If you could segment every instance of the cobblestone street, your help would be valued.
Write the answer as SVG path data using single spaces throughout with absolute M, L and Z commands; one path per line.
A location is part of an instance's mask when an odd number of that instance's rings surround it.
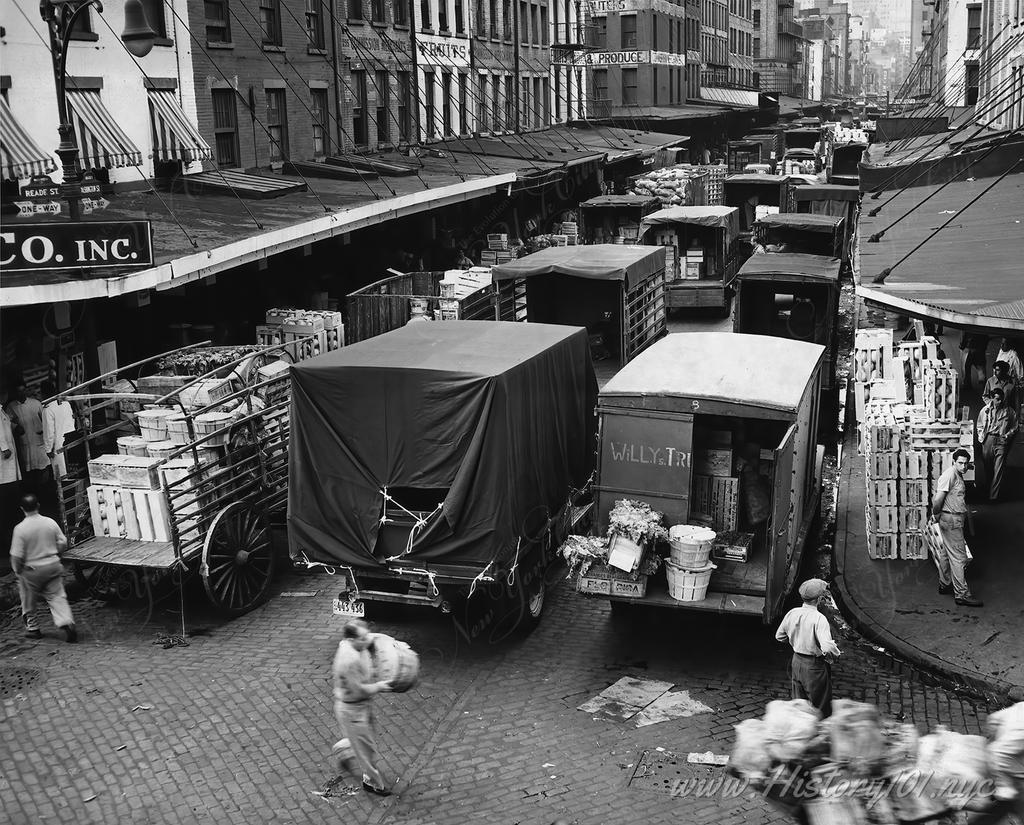
M 233 622 L 203 616 L 198 598 L 188 603 L 190 645 L 165 648 L 160 642 L 176 623 L 173 613 L 156 611 L 149 625 L 145 602 L 106 605 L 86 599 L 75 604 L 82 643 L 66 646 L 51 630 L 40 643 L 22 640 L 12 612 L 5 619 L 0 670 L 3 706 L 0 802 L 13 825 L 42 823 L 418 823 L 550 823 L 561 816 L 573 823 L 693 822 L 754 823 L 785 821 L 752 795 L 672 798 L 676 781 L 721 776 L 722 769 L 685 765 L 689 751 L 729 753 L 734 723 L 761 713 L 770 698 L 788 698 L 787 653 L 759 623 L 680 612 L 613 616 L 606 602 L 579 598 L 564 581 L 554 588 L 541 626 L 527 639 L 488 640 L 440 614 L 400 608 L 369 616 L 375 629 L 406 639 L 421 655 L 421 682 L 407 694 L 384 694 L 377 703 L 382 748 L 395 782 L 395 795 L 384 801 L 344 784 L 328 754 L 336 736 L 330 701 L 329 666 L 343 621 L 330 613 L 335 581 L 332 577 L 288 575 L 269 604 Z M 964 732 L 979 732 L 987 709 L 908 671 L 904 676 L 865 646 L 847 637 L 837 673 L 837 696 L 865 699 L 925 730 L 941 723 Z M 593 718 L 575 708 L 626 674 L 670 682 L 713 711 L 645 727 Z

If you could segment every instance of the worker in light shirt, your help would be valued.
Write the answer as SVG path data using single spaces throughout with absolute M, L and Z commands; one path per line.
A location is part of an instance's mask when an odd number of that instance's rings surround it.
M 776 634 L 776 640 L 790 644 L 793 650 L 791 665 L 791 687 L 793 699 L 805 698 L 827 718 L 831 714 L 832 682 L 830 657 L 840 656 L 840 650 L 833 640 L 828 619 L 817 609 L 828 590 L 828 583 L 821 579 L 813 578 L 801 584 L 798 591 L 804 604 L 789 611 L 784 618 Z

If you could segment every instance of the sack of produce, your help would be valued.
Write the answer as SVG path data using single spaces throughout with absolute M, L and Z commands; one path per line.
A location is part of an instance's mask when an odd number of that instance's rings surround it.
M 884 744 L 882 766 L 882 773 L 892 773 L 911 768 L 917 763 L 919 733 L 915 726 L 911 724 L 886 721 L 883 725 L 881 731 Z
M 744 777 L 750 779 L 759 779 L 764 777 L 770 769 L 771 759 L 767 753 L 764 735 L 765 725 L 762 719 L 747 719 L 734 726 L 736 733 L 736 739 L 730 760 L 730 766 Z
M 951 808 L 958 809 L 981 802 L 989 796 L 989 773 L 987 743 L 984 737 L 967 735 L 953 732 L 939 725 L 935 732 L 919 739 L 917 768 L 933 794 L 946 802 Z
M 819 725 L 821 714 L 805 698 L 787 701 L 777 700 L 768 703 L 764 719 L 764 735 L 767 752 L 773 759 L 784 762 L 798 761 L 810 746 L 820 738 Z
M 1015 794 L 1015 785 L 1013 777 L 1020 777 L 1024 772 L 1024 701 L 991 714 L 988 721 L 989 731 L 993 741 L 988 744 L 989 765 L 992 776 L 996 784 L 995 795 L 1000 798 L 1013 798 Z
M 375 633 L 373 637 L 373 644 L 370 650 L 375 680 L 390 682 L 395 692 L 405 692 L 414 686 L 418 680 L 419 662 L 418 656 L 408 645 L 385 634 Z
M 831 749 L 831 758 L 833 762 L 841 764 L 850 772 L 858 776 L 868 775 L 882 762 L 884 746 L 878 711 L 874 705 L 837 698 L 833 703 L 833 714 L 823 725 L 828 733 Z

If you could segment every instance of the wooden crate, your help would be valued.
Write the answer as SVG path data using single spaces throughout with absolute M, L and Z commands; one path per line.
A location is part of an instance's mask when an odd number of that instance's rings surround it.
M 930 514 L 930 506 L 923 504 L 916 505 L 901 505 L 899 509 L 899 531 L 901 534 L 905 532 L 921 532 L 926 528 Z
M 577 580 L 577 584 L 576 588 L 578 592 L 597 595 L 610 595 L 612 583 L 610 578 L 591 575 L 588 572 L 588 576 L 580 575 Z
M 925 505 L 929 503 L 928 479 L 899 479 L 899 502 L 901 506 L 910 506 Z
M 875 480 L 894 479 L 900 478 L 901 457 L 902 453 L 881 451 L 868 454 L 865 461 L 867 478 Z
M 716 477 L 694 474 L 690 501 L 691 514 L 694 519 L 709 522 L 715 531 L 732 531 L 737 530 L 739 497 L 739 479 L 735 478 Z
M 898 454 L 899 468 L 898 476 L 901 480 L 920 480 L 927 481 L 928 475 L 928 452 L 910 449 Z
M 961 428 L 959 423 L 954 422 L 931 421 L 927 422 L 913 421 L 908 426 L 908 443 L 911 450 L 944 449 L 954 449 L 960 445 Z
M 859 330 L 856 334 L 852 369 L 855 381 L 863 382 L 894 378 L 892 330 Z
M 924 361 L 924 401 L 931 418 L 941 421 L 956 421 L 959 413 L 958 402 L 959 378 L 956 371 L 947 359 L 943 361 Z
M 869 530 L 867 536 L 867 547 L 869 558 L 886 560 L 898 558 L 898 533 L 880 533 Z
M 866 478 L 866 500 L 869 505 L 880 506 L 889 506 L 896 505 L 898 501 L 898 482 L 894 479 L 876 479 Z
M 895 505 L 885 506 L 869 506 L 864 509 L 868 533 L 894 533 L 898 530 L 899 522 L 899 507 Z
M 631 598 L 643 598 L 646 594 L 648 576 L 641 574 L 637 580 L 613 578 L 611 581 L 611 595 L 620 597 Z
M 864 440 L 866 451 L 870 453 L 899 451 L 901 447 L 900 431 L 894 420 L 890 422 L 867 423 L 864 432 Z
M 905 560 L 925 560 L 929 558 L 929 549 L 923 528 L 920 530 L 900 532 L 898 536 L 898 546 L 899 558 Z

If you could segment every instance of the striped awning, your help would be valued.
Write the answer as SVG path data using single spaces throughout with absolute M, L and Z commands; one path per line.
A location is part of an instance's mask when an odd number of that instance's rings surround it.
M 58 168 L 53 158 L 39 147 L 13 115 L 6 100 L 0 97 L 0 167 L 4 176 L 17 179 L 30 177 L 34 175 L 44 175 L 54 171 Z
M 178 160 L 187 164 L 199 160 L 212 160 L 212 149 L 199 133 L 197 127 L 190 122 L 176 100 L 175 93 L 170 90 L 150 90 L 149 97 L 153 135 L 154 157 L 163 161 Z
M 99 90 L 67 90 L 67 97 L 83 168 L 113 168 L 129 166 L 140 166 L 142 162 L 142 153 L 127 136 L 101 101 Z

